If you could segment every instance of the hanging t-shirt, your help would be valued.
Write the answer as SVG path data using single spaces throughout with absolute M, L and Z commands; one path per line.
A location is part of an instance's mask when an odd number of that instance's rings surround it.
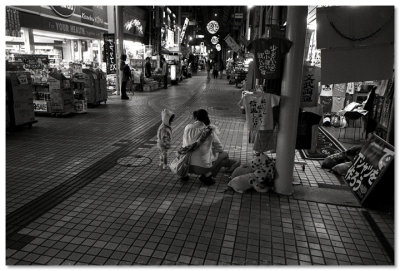
M 345 97 L 332 97 L 332 107 L 331 111 L 334 112 L 338 112 L 344 108 Z
M 331 97 L 333 93 L 332 91 L 333 85 L 322 85 L 321 87 L 321 91 L 320 96 L 323 97 Z
M 280 96 L 268 93 L 255 93 L 253 94 L 247 95 L 242 98 L 242 104 L 245 108 L 246 116 L 246 120 L 248 125 L 249 135 L 249 142 L 253 144 L 255 137 L 257 130 L 274 130 L 274 123 L 273 108 L 279 105 L 280 100 Z
M 312 112 L 299 112 L 298 124 L 296 142 L 296 149 L 309 149 L 311 148 L 312 138 L 312 126 L 318 124 L 319 124 L 320 121 L 322 116 L 314 113 Z
M 326 113 L 331 113 L 332 107 L 332 97 L 320 96 L 320 104 L 321 104 L 323 108 L 323 112 Z
M 292 42 L 286 39 L 278 38 L 271 38 L 267 39 L 258 39 L 252 42 L 250 46 L 249 45 L 249 50 L 254 50 L 255 61 L 256 67 L 256 78 L 261 79 L 281 79 L 282 74 L 283 60 L 284 55 L 288 52 L 292 44 Z

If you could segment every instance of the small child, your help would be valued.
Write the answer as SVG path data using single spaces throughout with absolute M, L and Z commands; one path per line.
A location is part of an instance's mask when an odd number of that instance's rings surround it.
M 167 109 L 163 109 L 161 113 L 161 116 L 162 122 L 157 132 L 157 146 L 160 151 L 160 159 L 159 166 L 163 169 L 168 169 L 168 165 L 167 152 L 171 145 L 172 131 L 171 125 L 173 120 L 175 116 L 171 111 Z

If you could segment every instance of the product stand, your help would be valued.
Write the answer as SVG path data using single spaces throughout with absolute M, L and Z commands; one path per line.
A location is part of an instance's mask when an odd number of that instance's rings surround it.
M 85 79 L 85 83 L 86 95 L 88 105 L 89 105 L 93 106 L 98 104 L 97 101 L 97 95 L 95 83 L 95 77 L 93 71 L 92 71 L 89 69 L 83 69 L 82 72 L 86 75 Z
M 48 79 L 50 98 L 50 113 L 54 114 L 57 116 L 63 116 L 68 115 L 74 112 L 73 103 L 74 100 L 73 91 L 71 87 L 70 82 L 62 73 L 58 72 L 54 72 L 49 75 Z
M 29 72 L 21 71 L 6 71 L 6 128 L 14 128 L 20 126 L 28 125 L 30 127 L 36 122 L 34 113 L 33 96 L 33 89 L 32 80 Z
M 83 73 L 75 73 L 72 79 L 73 90 L 74 94 L 74 107 L 75 113 L 87 113 L 87 101 L 86 94 L 88 91 L 86 87 L 87 86 L 87 82 L 86 81 L 87 75 Z

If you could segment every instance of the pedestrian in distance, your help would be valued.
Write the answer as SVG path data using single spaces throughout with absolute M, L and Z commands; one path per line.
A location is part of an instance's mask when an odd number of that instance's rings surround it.
M 132 75 L 131 76 L 131 71 L 129 65 L 128 66 L 125 62 L 127 59 L 127 57 L 124 53 L 121 57 L 120 70 L 122 73 L 121 95 L 121 99 L 126 100 L 130 99 L 129 98 L 127 95 L 127 90 L 126 90 L 128 82 L 130 79 Z
M 161 116 L 162 122 L 158 129 L 157 134 L 157 146 L 160 152 L 160 156 L 159 165 L 161 169 L 169 169 L 168 164 L 168 150 L 169 150 L 171 146 L 172 132 L 172 123 L 175 117 L 174 113 L 171 111 L 167 109 L 163 109 L 161 112 Z
M 164 84 L 164 89 L 167 89 L 168 88 L 167 84 L 168 86 L 168 64 L 164 57 L 161 58 L 162 64 L 162 73 Z
M 219 66 L 217 62 L 214 62 L 213 69 L 213 78 L 216 79 L 218 78 L 218 74 Z
M 150 57 L 146 57 L 145 70 L 145 76 L 146 78 L 150 78 L 151 76 L 151 66 Z
M 209 59 L 208 58 L 205 64 L 205 66 L 207 73 L 207 78 L 209 81 L 210 77 L 211 63 Z

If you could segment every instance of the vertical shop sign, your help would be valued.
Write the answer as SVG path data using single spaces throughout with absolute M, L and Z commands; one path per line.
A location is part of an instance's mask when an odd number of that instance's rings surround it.
M 182 43 L 183 39 L 185 35 L 186 30 L 189 23 L 189 19 L 187 18 L 185 18 L 184 24 L 182 28 L 182 31 L 180 37 L 179 43 Z
M 104 34 L 104 56 L 106 64 L 107 70 L 107 74 L 116 74 L 117 66 L 116 62 L 115 39 L 114 34 Z
M 383 176 L 385 172 L 393 161 L 394 159 L 394 148 L 384 140 L 374 134 L 369 141 L 363 146 L 359 154 L 355 157 L 352 165 L 347 172 L 345 176 L 345 179 L 360 202 L 363 203 L 371 193 Z
M 240 51 L 240 47 L 232 37 L 228 34 L 225 38 L 225 41 L 229 47 L 231 47 L 235 52 L 239 52 Z
M 309 107 L 316 106 L 318 101 L 318 84 L 320 81 L 321 75 L 320 68 L 319 68 L 315 66 L 305 65 L 303 68 L 303 74 L 301 94 L 300 107 Z
M 19 14 L 19 11 L 10 8 L 6 8 L 6 36 L 10 36 L 19 37 L 21 36 L 20 30 L 21 30 Z

